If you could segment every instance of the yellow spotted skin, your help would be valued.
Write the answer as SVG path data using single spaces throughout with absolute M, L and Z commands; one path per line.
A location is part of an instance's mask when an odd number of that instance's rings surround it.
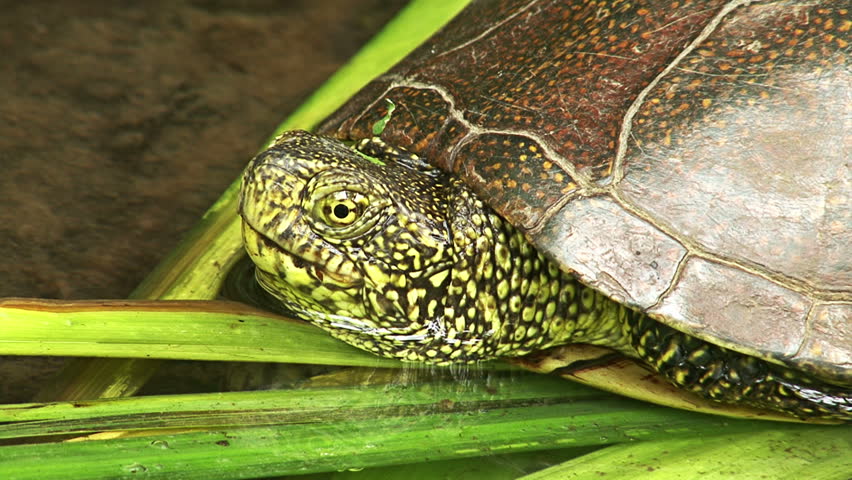
M 641 360 L 680 387 L 718 401 L 733 402 L 788 412 L 803 417 L 851 418 L 852 404 L 848 391 L 807 378 L 797 372 L 699 340 L 624 307 L 580 283 L 533 248 L 519 231 L 491 210 L 464 183 L 432 167 L 412 153 L 387 145 L 377 138 L 366 139 L 351 147 L 336 140 L 297 131 L 285 133 L 249 164 L 244 175 L 240 208 L 246 250 L 255 264 L 257 281 L 293 314 L 315 324 L 348 343 L 383 356 L 433 364 L 468 363 L 505 356 L 517 356 L 568 343 L 589 343 L 611 347 Z

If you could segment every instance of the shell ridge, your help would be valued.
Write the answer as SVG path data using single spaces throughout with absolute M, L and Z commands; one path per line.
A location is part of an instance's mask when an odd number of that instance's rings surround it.
M 472 122 L 463 116 L 463 111 L 458 108 L 452 94 L 444 87 L 433 83 L 429 84 L 401 76 L 396 76 L 384 94 L 394 88 L 405 87 L 433 91 L 441 96 L 447 103 L 448 110 L 452 119 L 457 121 L 470 131 L 465 138 L 487 134 L 497 134 L 519 136 L 525 137 L 539 144 L 549 159 L 553 161 L 580 184 L 581 189 L 587 197 L 607 190 L 595 186 L 585 173 L 579 171 L 576 167 L 555 151 L 550 142 L 541 135 L 525 129 L 496 129 L 482 127 Z M 383 78 L 388 80 L 389 76 Z
M 653 216 L 622 197 L 619 192 L 613 191 L 612 198 L 630 214 L 644 221 L 686 248 L 688 257 L 700 258 L 709 261 L 745 271 L 770 282 L 798 293 L 820 301 L 842 301 L 847 300 L 851 297 L 844 292 L 839 292 L 823 289 L 818 289 L 801 280 L 770 269 L 763 265 L 752 261 L 727 257 L 710 251 L 704 248 L 698 243 L 679 233 L 664 221 Z M 676 285 L 678 276 L 674 275 L 672 286 Z M 660 302 L 664 299 L 670 288 L 660 298 Z
M 677 67 L 684 58 L 691 53 L 718 28 L 722 21 L 736 9 L 752 3 L 756 0 L 733 0 L 722 7 L 716 15 L 689 44 L 685 46 L 677 56 L 640 92 L 627 110 L 621 123 L 622 127 L 619 135 L 613 167 L 613 185 L 618 184 L 624 176 L 623 165 L 632 128 L 632 122 L 648 95 L 664 77 Z
M 659 308 L 670 294 L 675 290 L 682 276 L 690 259 L 697 257 L 690 248 L 690 247 L 681 243 L 676 238 L 672 237 L 675 241 L 677 241 L 685 248 L 685 252 L 678 261 L 674 271 L 670 279 L 669 285 L 659 294 L 651 305 L 647 307 L 647 310 L 654 310 Z M 665 234 L 669 234 L 666 232 L 661 230 Z
M 499 22 L 483 31 L 475 37 L 459 44 L 448 50 L 435 54 L 433 58 L 438 58 L 463 49 L 489 36 L 493 32 L 513 20 L 518 16 L 522 14 L 540 2 L 540 0 L 531 0 L 528 4 L 518 9 L 518 10 Z

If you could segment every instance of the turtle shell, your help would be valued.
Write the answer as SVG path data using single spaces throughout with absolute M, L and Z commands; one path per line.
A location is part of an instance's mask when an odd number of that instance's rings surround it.
M 521 229 L 538 248 L 590 286 L 673 327 L 731 349 L 804 370 L 839 384 L 852 384 L 852 87 L 849 6 L 837 1 L 632 1 L 475 1 L 437 35 L 359 93 L 321 126 L 320 132 L 346 139 L 369 137 L 372 124 L 386 114 L 386 98 L 398 105 L 382 136 L 387 141 L 413 151 L 465 179 L 492 207 Z

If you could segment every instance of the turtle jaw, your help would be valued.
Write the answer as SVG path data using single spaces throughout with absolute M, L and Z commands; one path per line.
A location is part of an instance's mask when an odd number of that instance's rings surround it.
M 343 318 L 363 318 L 366 313 L 357 299 L 361 297 L 364 285 L 363 278 L 356 269 L 345 269 L 332 270 L 328 265 L 324 267 L 306 256 L 297 255 L 280 242 L 275 242 L 252 226 L 245 218 L 242 225 L 244 245 L 256 268 L 256 278 L 262 287 L 284 303 L 285 307 L 299 317 L 316 323 L 325 315 L 334 315 Z
M 269 275 L 274 275 L 280 277 L 289 277 L 286 281 L 293 285 L 310 284 L 314 287 L 325 285 L 341 289 L 363 286 L 363 277 L 356 269 L 343 269 L 333 270 L 310 258 L 297 254 L 280 242 L 276 242 L 255 228 L 249 222 L 243 221 L 243 239 L 250 257 L 257 268 Z

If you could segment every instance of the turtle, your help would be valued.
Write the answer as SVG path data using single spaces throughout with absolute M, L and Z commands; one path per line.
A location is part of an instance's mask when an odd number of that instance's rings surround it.
M 679 388 L 718 402 L 746 405 L 808 419 L 852 420 L 852 182 L 849 166 L 852 76 L 849 64 L 850 9 L 833 1 L 525 1 L 474 1 L 428 41 L 360 91 L 312 132 L 287 131 L 251 161 L 242 178 L 240 208 L 245 248 L 255 266 L 257 282 L 293 314 L 364 350 L 406 361 L 445 364 L 530 355 L 562 344 L 583 343 L 605 346 L 640 361 Z

